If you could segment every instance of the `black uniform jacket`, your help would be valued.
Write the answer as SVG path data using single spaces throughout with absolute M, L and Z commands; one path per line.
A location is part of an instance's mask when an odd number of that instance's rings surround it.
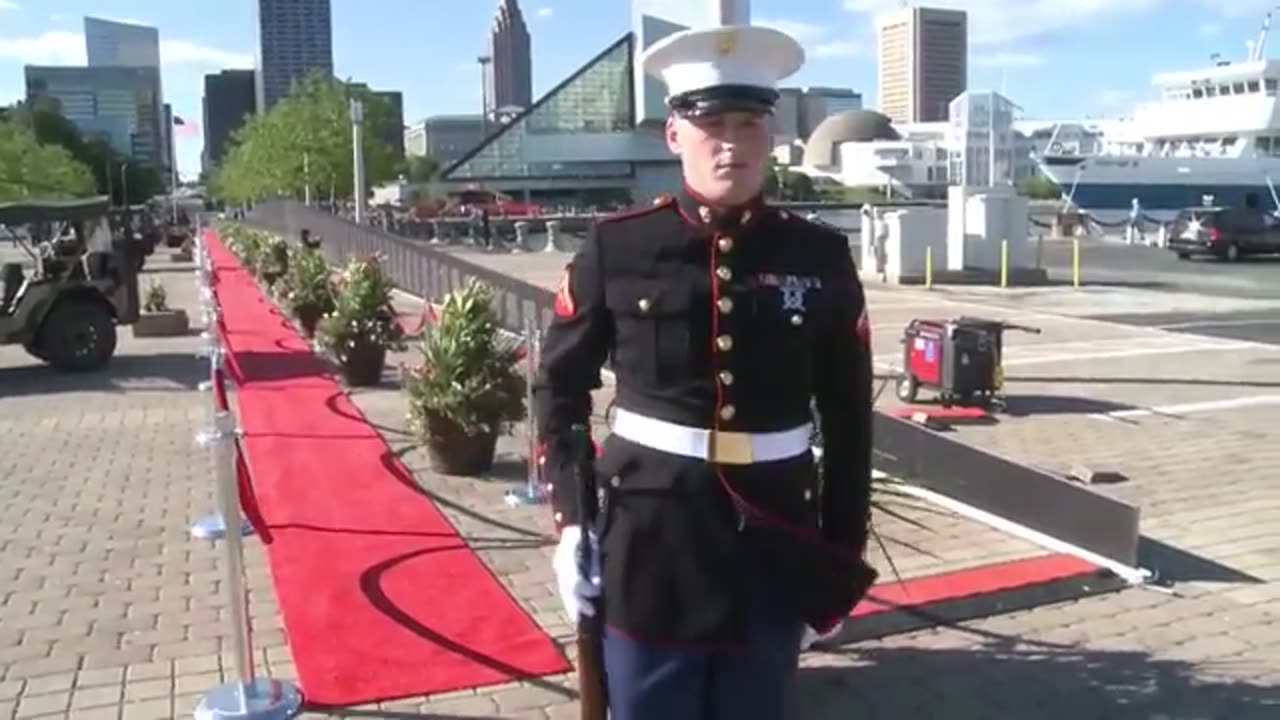
M 557 525 L 578 524 L 578 492 L 574 485 L 571 426 L 589 423 L 592 390 L 601 387 L 601 368 L 607 362 L 616 375 L 616 401 L 620 408 L 681 425 L 741 432 L 775 432 L 811 423 L 815 398 L 825 444 L 821 493 L 812 454 L 748 465 L 716 463 L 660 452 L 615 435 L 608 436 L 595 467 L 602 505 L 597 526 L 602 550 L 605 619 L 612 627 L 636 637 L 687 644 L 731 645 L 741 641 L 748 576 L 768 576 L 726 488 L 777 520 L 819 532 L 829 541 L 860 552 L 867 539 L 870 496 L 871 363 L 863 292 L 843 235 L 757 201 L 733 210 L 713 210 L 687 191 L 647 208 L 599 221 L 567 268 L 557 297 L 555 317 L 545 335 L 534 394 Z

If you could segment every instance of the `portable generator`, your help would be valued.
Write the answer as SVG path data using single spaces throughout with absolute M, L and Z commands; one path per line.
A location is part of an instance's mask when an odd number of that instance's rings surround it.
M 921 387 L 936 390 L 942 406 L 988 404 L 1003 387 L 1002 353 L 1004 331 L 1012 329 L 1039 335 L 1040 329 L 979 318 L 963 317 L 946 321 L 921 319 L 912 320 L 904 330 L 903 343 L 904 347 L 903 370 L 897 380 L 897 397 L 905 403 L 915 403 Z

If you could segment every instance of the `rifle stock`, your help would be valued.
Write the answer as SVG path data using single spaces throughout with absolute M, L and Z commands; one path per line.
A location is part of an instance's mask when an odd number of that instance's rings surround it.
M 577 621 L 576 635 L 577 657 L 576 661 L 581 720 L 607 720 L 608 702 L 603 653 L 603 628 L 602 609 L 597 602 L 593 616 L 580 615 Z M 598 510 L 594 474 L 594 450 L 586 426 L 575 426 L 571 431 L 573 436 L 572 449 L 582 534 L 577 560 L 580 577 L 590 577 L 593 570 L 591 561 L 595 550 L 592 540 Z

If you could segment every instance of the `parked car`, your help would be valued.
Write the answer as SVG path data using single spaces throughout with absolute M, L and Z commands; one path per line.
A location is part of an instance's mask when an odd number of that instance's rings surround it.
M 1188 259 L 1195 255 L 1209 255 L 1222 260 L 1234 261 L 1248 255 L 1280 253 L 1280 217 L 1247 202 L 1244 207 L 1208 206 L 1186 208 L 1178 214 L 1170 230 L 1167 246 L 1181 259 Z

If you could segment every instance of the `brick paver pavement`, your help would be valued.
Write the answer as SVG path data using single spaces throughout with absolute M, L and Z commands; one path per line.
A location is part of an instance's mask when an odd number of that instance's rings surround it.
M 229 671 L 219 551 L 186 535 L 191 521 L 212 507 L 209 462 L 191 436 L 204 425 L 208 399 L 194 390 L 205 365 L 193 357 L 194 338 L 135 340 L 124 333 L 116 366 L 109 374 L 74 378 L 56 375 L 30 362 L 18 348 L 0 348 L 0 630 L 0 717 L 165 718 L 188 716 L 195 701 Z M 1280 598 L 1276 524 L 1250 520 L 1277 507 L 1262 457 L 1229 457 L 1242 471 L 1199 474 L 1219 461 L 1184 469 L 1193 460 L 1189 452 L 1152 473 L 1137 459 L 1121 492 L 1165 493 L 1170 543 L 1181 528 L 1188 546 L 1225 564 L 1245 567 L 1264 582 L 1181 582 L 1173 595 L 1140 589 L 805 655 L 796 718 L 1263 718 L 1280 713 Z M 571 633 L 550 587 L 549 548 L 538 542 L 550 525 L 544 508 L 509 509 L 501 504 L 501 492 L 523 476 L 519 439 L 507 438 L 492 479 L 441 478 L 424 471 L 418 449 L 405 454 L 425 491 L 435 496 L 467 537 L 524 538 L 528 546 L 481 553 L 552 635 L 567 641 Z M 568 676 L 353 709 L 348 716 L 555 718 L 575 716 Z M 890 548 L 909 574 L 991 553 L 1018 552 L 1017 542 L 966 528 L 966 520 L 931 519 L 936 537 L 918 554 L 905 547 Z M 279 677 L 293 673 L 259 546 L 250 541 L 248 560 L 255 636 L 264 665 Z M 404 408 L 390 372 L 386 386 L 353 393 L 358 403 L 397 448 L 415 443 L 402 432 Z M 1074 439 L 1137 447 L 1150 434 L 1168 451 L 1165 427 L 1146 434 L 1102 419 L 1071 418 L 1098 432 Z M 1044 429 L 1022 443 L 1049 458 L 1082 449 Z M 190 271 L 164 272 L 173 304 L 195 310 Z M 1207 452 L 1225 443 L 1215 424 L 1197 441 Z M 1214 510 L 1232 490 L 1257 498 Z M 1202 495 L 1179 506 L 1178 493 L 1196 488 Z M 1008 434 L 1034 416 L 996 426 Z M 1174 367 L 1193 375 L 1185 354 Z M 1209 354 L 1216 358 L 1246 356 L 1232 351 Z M 1179 440 L 1200 437 L 1190 428 Z

